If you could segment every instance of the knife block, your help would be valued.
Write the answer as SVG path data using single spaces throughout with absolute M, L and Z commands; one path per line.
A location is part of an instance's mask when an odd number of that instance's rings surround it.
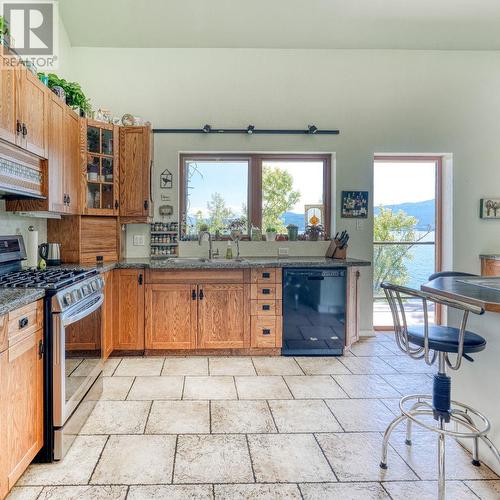
M 347 257 L 347 251 L 348 245 L 345 245 L 344 248 L 340 248 L 337 243 L 336 240 L 332 240 L 328 248 L 326 253 L 326 257 L 336 259 L 346 259 Z

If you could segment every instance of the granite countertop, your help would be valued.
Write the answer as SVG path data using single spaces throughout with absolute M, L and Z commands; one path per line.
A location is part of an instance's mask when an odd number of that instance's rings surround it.
M 45 296 L 44 290 L 38 289 L 5 288 L 7 289 L 0 289 L 0 315 L 3 315 L 9 312 L 31 303 Z
M 428 292 L 445 297 L 481 307 L 487 311 L 500 312 L 500 277 L 447 277 L 443 278 L 438 278 L 421 286 L 422 290 Z
M 69 269 L 89 269 L 96 268 L 103 272 L 116 268 L 131 268 L 168 270 L 173 269 L 243 269 L 269 267 L 281 268 L 286 267 L 353 267 L 370 266 L 371 262 L 364 260 L 351 258 L 345 259 L 333 259 L 322 257 L 302 257 L 274 258 L 270 257 L 250 258 L 243 258 L 240 262 L 234 259 L 228 260 L 220 258 L 209 261 L 194 257 L 185 258 L 181 257 L 162 260 L 158 259 L 126 259 L 119 262 L 114 262 L 106 263 L 100 266 L 90 265 L 69 264 L 60 266 Z

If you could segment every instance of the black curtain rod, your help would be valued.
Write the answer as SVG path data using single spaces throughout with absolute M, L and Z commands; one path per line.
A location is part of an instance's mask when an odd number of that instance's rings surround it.
M 180 134 L 243 134 L 252 135 L 256 134 L 285 135 L 338 135 L 340 130 L 319 130 L 314 125 L 310 125 L 307 129 L 303 130 L 283 129 L 258 129 L 251 125 L 243 129 L 217 129 L 213 128 L 209 125 L 205 125 L 204 127 L 199 129 L 177 128 L 170 129 L 158 128 L 153 129 L 153 133 Z

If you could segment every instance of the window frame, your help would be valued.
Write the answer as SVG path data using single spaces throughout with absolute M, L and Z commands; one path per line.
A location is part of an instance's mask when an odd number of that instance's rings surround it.
M 186 215 L 186 208 L 187 190 L 185 174 L 187 161 L 248 161 L 248 181 L 247 204 L 249 225 L 262 228 L 262 164 L 266 161 L 285 161 L 289 162 L 312 161 L 321 161 L 323 165 L 323 188 L 324 222 L 325 238 L 330 239 L 331 235 L 332 179 L 331 161 L 332 154 L 298 153 L 223 153 L 182 153 L 179 157 L 179 222 L 183 222 Z

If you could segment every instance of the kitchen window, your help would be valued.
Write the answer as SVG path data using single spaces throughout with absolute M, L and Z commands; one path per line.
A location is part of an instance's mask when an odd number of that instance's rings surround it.
M 295 225 L 299 240 L 302 238 L 311 219 L 323 227 L 325 235 L 329 235 L 331 206 L 331 156 L 316 154 L 265 155 L 201 154 L 181 154 L 180 175 L 180 211 L 185 237 L 194 239 L 202 228 L 223 239 L 229 235 L 229 225 L 236 219 L 243 227 L 243 234 L 249 239 L 251 228 L 259 228 L 263 233 L 268 229 L 275 229 L 278 234 L 287 234 L 287 227 Z

